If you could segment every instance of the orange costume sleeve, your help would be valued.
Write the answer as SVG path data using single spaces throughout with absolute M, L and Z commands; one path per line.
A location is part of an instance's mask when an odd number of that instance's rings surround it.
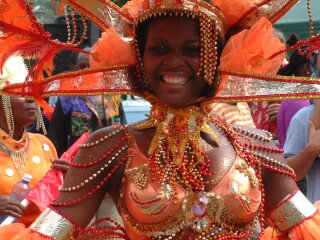
M 44 240 L 53 239 L 46 236 L 44 236 L 36 232 L 31 229 L 27 228 L 25 228 L 23 224 L 16 223 L 14 224 L 3 226 L 0 227 L 0 240 L 9 240 L 7 239 L 16 240 Z

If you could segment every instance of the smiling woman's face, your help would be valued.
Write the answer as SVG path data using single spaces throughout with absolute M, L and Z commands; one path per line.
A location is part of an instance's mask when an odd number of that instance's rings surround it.
M 205 95 L 207 84 L 203 77 L 198 77 L 197 74 L 199 68 L 200 58 L 200 42 L 199 23 L 193 19 L 174 17 L 158 18 L 150 22 L 146 34 L 146 42 L 143 57 L 143 61 L 146 79 L 157 96 L 164 102 L 176 107 L 183 107 L 188 106 L 191 102 L 200 97 Z

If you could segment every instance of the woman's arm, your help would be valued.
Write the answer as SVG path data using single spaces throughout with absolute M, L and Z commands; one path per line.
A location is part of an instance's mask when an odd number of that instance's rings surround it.
M 295 171 L 297 175 L 297 180 L 300 180 L 305 177 L 309 170 L 312 166 L 315 160 L 319 154 L 320 152 L 320 129 L 316 130 L 313 122 L 309 120 L 309 135 L 308 142 L 306 145 L 298 154 L 291 156 L 287 158 L 288 163 Z
M 264 209 L 268 225 L 273 228 L 275 238 L 269 236 L 271 231 L 269 228 L 263 239 L 280 239 L 279 236 L 284 237 L 283 239 L 318 239 L 320 236 L 320 232 L 315 231 L 311 234 L 317 238 L 294 238 L 290 238 L 289 235 L 292 234 L 301 233 L 300 229 L 306 222 L 311 221 L 317 214 L 317 210 L 309 200 L 301 193 L 296 185 L 295 178 L 287 173 L 290 173 L 290 169 L 285 158 L 281 154 L 271 153 L 265 155 L 268 157 L 268 161 L 277 162 L 276 169 L 264 168 L 263 181 L 265 193 L 265 207 Z M 319 226 L 319 223 L 315 223 L 316 226 Z
M 102 201 L 106 191 L 111 191 L 115 182 L 121 182 L 121 179 L 114 179 L 116 171 L 124 171 L 124 165 L 126 160 L 127 140 L 125 132 L 116 128 L 106 128 L 96 132 L 88 139 L 87 143 L 82 146 L 76 155 L 73 162 L 70 167 L 66 176 L 65 182 L 60 195 L 53 207 L 63 214 L 67 216 L 75 222 L 79 227 L 86 227 L 94 215 L 99 206 Z
M 99 130 L 91 135 L 85 144 L 79 144 L 79 150 L 70 166 L 63 186 L 60 190 L 60 194 L 57 200 L 51 204 L 32 225 L 30 228 L 34 231 L 55 239 L 67 239 L 71 236 L 76 237 L 79 233 L 83 234 L 91 230 L 87 226 L 97 210 L 106 192 L 110 192 L 115 200 L 117 199 L 126 162 L 128 158 L 127 153 L 128 146 L 127 127 L 119 126 L 121 127 L 111 127 Z M 116 233 L 116 237 L 125 233 Z M 119 227 L 118 230 L 108 229 L 112 231 L 119 231 Z

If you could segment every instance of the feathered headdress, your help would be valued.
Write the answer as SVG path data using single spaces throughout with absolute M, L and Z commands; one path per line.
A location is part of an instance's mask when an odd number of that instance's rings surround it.
M 318 79 L 276 76 L 278 70 L 284 57 L 285 47 L 276 36 L 271 25 L 285 14 L 298 0 L 213 0 L 209 1 L 201 0 L 131 0 L 121 8 L 107 0 L 64 0 L 63 3 L 68 4 L 72 10 L 70 17 L 75 9 L 80 15 L 93 21 L 103 32 L 102 36 L 95 45 L 91 57 L 91 69 L 51 76 L 55 54 L 64 49 L 75 51 L 83 51 L 75 48 L 80 44 L 74 42 L 74 38 L 65 43 L 50 39 L 50 34 L 44 31 L 41 24 L 37 21 L 32 12 L 32 3 L 24 0 L 5 0 L 0 2 L 0 9 L 3 14 L 0 17 L 0 48 L 5 50 L 0 51 L 0 67 L 11 54 L 19 54 L 26 58 L 38 58 L 36 64 L 31 68 L 24 84 L 9 85 L 4 88 L 5 93 L 16 95 L 33 96 L 37 99 L 54 95 L 84 95 L 107 94 L 132 94 L 144 96 L 144 79 L 141 60 L 138 45 L 139 41 L 136 37 L 136 30 L 141 23 L 150 18 L 167 15 L 190 17 L 199 19 L 200 25 L 200 31 L 202 35 L 201 48 L 200 70 L 205 69 L 205 79 L 217 89 L 216 95 L 203 101 L 217 101 L 230 102 L 292 98 L 300 97 L 309 98 L 320 96 L 320 87 Z M 308 44 L 311 49 L 317 48 L 319 37 L 315 36 L 304 42 L 300 41 L 291 49 Z M 222 52 L 217 52 L 217 48 L 222 48 Z M 45 71 L 47 77 L 43 77 Z

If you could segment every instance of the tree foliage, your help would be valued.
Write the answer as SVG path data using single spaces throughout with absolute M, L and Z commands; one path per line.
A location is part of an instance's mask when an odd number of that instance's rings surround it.
M 50 23 L 54 23 L 54 22 L 57 17 L 54 11 L 53 10 L 51 0 L 33 0 L 33 10 L 36 16 L 39 21 L 45 24 Z

